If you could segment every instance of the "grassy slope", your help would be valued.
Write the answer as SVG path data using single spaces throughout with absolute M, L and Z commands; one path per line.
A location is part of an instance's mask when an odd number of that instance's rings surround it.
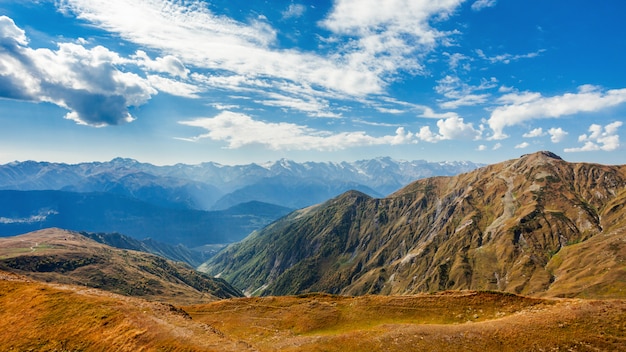
M 445 351 L 450 350 L 481 351 L 568 350 L 585 351 L 626 349 L 626 300 L 548 300 L 487 292 L 458 291 L 429 295 L 405 296 L 373 296 L 351 297 L 314 294 L 299 296 L 252 298 L 237 298 L 178 308 L 169 304 L 152 302 L 82 287 L 34 282 L 12 274 L 0 272 L 0 350 L 75 351 L 325 351 Z
M 208 323 L 232 338 L 244 340 L 259 351 L 409 351 L 500 351 L 545 350 L 623 350 L 626 346 L 626 301 L 545 300 L 495 293 L 464 291 L 456 291 L 438 295 L 345 297 L 325 295 L 232 299 L 200 306 L 184 307 L 195 321 Z
M 107 290 L 116 293 L 132 296 L 137 296 L 152 300 L 185 302 L 189 304 L 212 301 L 219 298 L 236 297 L 242 295 L 221 279 L 215 279 L 199 273 L 188 267 L 168 261 L 160 257 L 146 253 L 116 249 L 96 242 L 77 233 L 58 229 L 47 229 L 20 236 L 0 239 L 0 268 L 42 281 L 79 285 Z
M 221 351 L 223 346 L 228 350 L 236 350 L 237 342 L 233 342 L 217 334 L 206 325 L 193 323 L 183 311 L 168 304 L 150 302 L 135 298 L 117 295 L 98 290 L 82 288 L 77 286 L 60 286 L 29 281 L 22 277 L 6 273 L 0 272 L 0 350 L 31 351 L 179 351 Z

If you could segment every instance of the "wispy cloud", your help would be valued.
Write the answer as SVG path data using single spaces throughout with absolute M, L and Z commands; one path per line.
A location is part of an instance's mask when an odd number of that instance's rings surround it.
M 514 146 L 515 149 L 522 149 L 526 148 L 531 145 L 527 142 L 523 142 Z
M 417 142 L 414 135 L 401 127 L 396 129 L 395 134 L 378 137 L 369 135 L 363 131 L 353 132 L 342 132 L 338 133 L 313 129 L 305 126 L 289 123 L 273 123 L 255 120 L 244 114 L 224 111 L 214 117 L 179 122 L 184 125 L 202 128 L 209 132 L 190 138 L 178 138 L 183 140 L 196 141 L 203 139 L 226 142 L 228 148 L 235 149 L 250 145 L 260 145 L 272 150 L 312 150 L 329 151 L 345 149 L 350 147 L 384 145 L 397 145 Z
M 490 93 L 478 93 L 497 87 L 497 80 L 494 76 L 489 79 L 482 79 L 480 84 L 476 86 L 471 85 L 464 82 L 457 76 L 449 75 L 438 81 L 438 85 L 435 87 L 435 91 L 449 100 L 447 100 L 439 104 L 441 108 L 450 109 L 455 109 L 464 106 L 474 106 L 487 102 L 491 95 Z
M 497 0 L 477 0 L 471 5 L 471 9 L 475 11 L 479 11 L 485 8 L 487 8 L 495 6 L 497 2 Z
M 509 137 L 503 132 L 506 127 L 522 124 L 527 121 L 535 119 L 556 118 L 586 112 L 593 112 L 626 103 L 626 89 L 603 90 L 598 87 L 586 85 L 579 87 L 578 92 L 549 97 L 545 97 L 538 93 L 509 93 L 504 101 L 510 104 L 495 108 L 487 122 L 493 133 L 490 139 L 503 139 Z
M 304 95 L 293 98 L 303 101 L 311 101 L 321 98 L 359 100 L 370 94 L 384 94 L 387 87 L 400 72 L 418 74 L 422 72 L 423 56 L 445 41 L 451 33 L 442 32 L 430 26 L 432 18 L 444 19 L 461 4 L 463 0 L 449 0 L 441 2 L 419 2 L 407 0 L 390 1 L 381 7 L 378 1 L 337 0 L 328 17 L 318 23 L 330 31 L 334 49 L 324 56 L 292 49 L 279 49 L 277 43 L 277 30 L 262 18 L 241 22 L 213 13 L 204 2 L 198 1 L 137 0 L 132 2 L 122 1 L 65 0 L 57 2 L 59 9 L 69 15 L 73 15 L 97 27 L 118 35 L 127 41 L 161 53 L 165 62 L 150 61 L 139 53 L 145 64 L 172 73 L 179 61 L 178 67 L 191 71 L 191 78 L 198 78 L 197 84 L 228 84 L 239 91 L 250 90 L 260 95 L 267 91 L 248 83 L 265 82 L 274 93 L 290 96 L 283 88 L 290 85 L 299 85 Z M 302 15 L 306 9 L 303 5 L 293 4 L 283 12 L 283 17 L 294 17 Z M 290 99 L 276 100 L 259 99 L 274 104 L 285 103 L 284 107 L 295 109 L 299 106 L 308 107 L 307 103 L 296 105 Z M 331 111 L 323 111 L 316 115 L 332 115 Z
M 481 58 L 488 61 L 493 64 L 497 63 L 501 63 L 508 64 L 514 61 L 517 61 L 523 59 L 535 58 L 547 50 L 541 49 L 535 52 L 528 53 L 524 54 L 519 54 L 515 55 L 506 53 L 493 56 L 487 56 L 482 49 L 477 49 L 476 54 Z
M 571 148 L 567 148 L 563 151 L 568 152 L 599 151 L 612 151 L 616 150 L 620 147 L 619 136 L 617 133 L 618 129 L 624 124 L 620 121 L 616 121 L 614 122 L 603 126 L 596 124 L 591 125 L 588 130 L 588 134 L 579 135 L 578 141 L 585 144 L 581 147 Z
M 290 4 L 282 13 L 283 19 L 296 18 L 301 17 L 306 11 L 306 6 L 305 6 L 301 4 Z

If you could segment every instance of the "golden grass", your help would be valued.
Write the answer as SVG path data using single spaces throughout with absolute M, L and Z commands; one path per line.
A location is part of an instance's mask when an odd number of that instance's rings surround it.
M 401 296 L 369 296 L 353 297 L 313 294 L 299 296 L 231 299 L 179 308 L 163 303 L 157 303 L 86 288 L 39 283 L 11 274 L 0 272 L 0 351 L 377 351 L 532 351 L 536 350 L 615 351 L 626 349 L 626 300 L 550 300 L 490 292 L 453 291 L 429 295 Z
M 378 296 L 344 297 L 325 295 L 234 299 L 203 305 L 184 307 L 194 320 L 212 325 L 228 336 L 245 341 L 260 351 L 438 351 L 503 351 L 572 349 L 577 350 L 623 350 L 626 346 L 626 301 L 545 300 L 498 293 L 478 292 L 453 292 L 449 294 L 405 296 Z

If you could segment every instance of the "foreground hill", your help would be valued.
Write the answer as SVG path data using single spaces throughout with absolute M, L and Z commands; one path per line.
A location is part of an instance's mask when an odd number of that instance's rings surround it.
M 182 244 L 191 248 L 208 244 L 219 244 L 236 242 L 255 230 L 288 213 L 290 209 L 274 205 L 252 202 L 221 211 L 208 211 L 165 208 L 134 199 L 107 193 L 81 193 L 58 191 L 0 191 L 0 236 L 12 236 L 44 228 L 55 227 L 79 231 L 100 232 L 119 232 L 138 239 L 151 238 L 158 241 L 175 245 Z
M 626 302 L 622 300 L 597 301 L 585 300 L 545 300 L 482 292 L 461 292 L 399 297 L 387 296 L 346 297 L 315 295 L 293 297 L 243 298 L 218 301 L 208 304 L 178 307 L 76 286 L 48 284 L 30 281 L 22 277 L 0 271 L 0 350 L 7 351 L 310 351 L 539 351 L 618 351 L 626 349 Z
M 626 291 L 626 193 L 626 167 L 567 162 L 549 152 L 540 152 L 452 177 L 438 177 L 420 180 L 385 198 L 375 199 L 358 192 L 349 192 L 323 204 L 295 212 L 223 251 L 202 266 L 202 270 L 224 278 L 247 293 L 265 295 L 279 295 L 318 291 L 352 295 L 371 294 L 404 294 L 452 289 L 495 290 L 534 295 L 600 297 L 623 297 Z
M 136 296 L 152 300 L 184 302 L 204 302 L 225 298 L 241 296 L 240 292 L 221 279 L 215 279 L 197 272 L 189 267 L 169 261 L 158 256 L 140 252 L 117 249 L 94 241 L 78 233 L 57 229 L 46 229 L 16 237 L 0 238 L 0 269 L 27 276 L 35 280 L 92 287 L 130 296 Z

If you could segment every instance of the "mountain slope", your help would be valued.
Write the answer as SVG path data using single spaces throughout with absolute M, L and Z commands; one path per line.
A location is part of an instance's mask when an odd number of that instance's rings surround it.
M 242 294 L 223 280 L 211 278 L 188 267 L 171 262 L 161 257 L 141 252 L 116 249 L 92 240 L 78 233 L 57 229 L 47 229 L 19 236 L 7 238 L 0 238 L 0 269 L 29 277 L 36 280 L 67 284 L 79 285 L 101 289 L 124 295 L 135 296 L 160 301 L 172 301 L 196 303 L 211 301 L 221 298 L 237 297 Z
M 80 232 L 80 234 L 95 241 L 115 248 L 139 251 L 154 254 L 176 262 L 182 262 L 188 264 L 193 267 L 197 267 L 213 255 L 215 253 L 206 253 L 190 249 L 182 245 L 172 245 L 160 242 L 150 239 L 138 240 L 122 234 L 116 233 L 100 233 Z
M 417 181 L 384 199 L 375 199 L 358 192 L 349 192 L 321 205 L 298 211 L 276 222 L 240 243 L 231 246 L 201 267 L 208 273 L 222 277 L 248 293 L 273 295 L 317 291 L 355 295 L 368 293 L 399 294 L 456 289 L 485 289 L 527 294 L 579 295 L 580 291 L 555 287 L 570 280 L 568 275 L 590 263 L 571 260 L 568 247 L 578 243 L 581 248 L 593 245 L 591 239 L 600 235 L 617 239 L 625 233 L 620 230 L 626 223 L 624 204 L 626 197 L 626 167 L 566 162 L 550 152 L 540 152 L 452 177 L 436 177 Z M 626 270 L 618 265 L 602 284 L 605 289 L 588 293 L 601 296 L 624 295 L 619 291 L 626 281 Z M 626 254 L 626 247 L 613 240 L 607 255 L 619 263 Z

